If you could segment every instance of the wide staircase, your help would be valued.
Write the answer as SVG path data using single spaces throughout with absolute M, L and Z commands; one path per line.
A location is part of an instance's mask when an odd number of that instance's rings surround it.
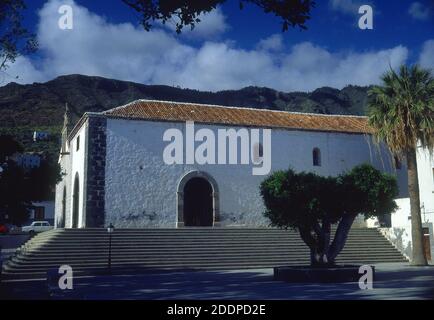
M 149 269 L 222 269 L 267 268 L 283 265 L 309 265 L 309 250 L 300 238 L 297 232 L 274 229 L 219 228 L 184 228 L 182 229 L 117 229 L 112 233 L 111 250 L 111 272 L 130 272 L 145 271 Z M 36 235 L 26 243 L 7 261 L 3 262 L 2 279 L 19 279 L 45 278 L 48 270 L 57 269 L 62 265 L 71 265 L 75 275 L 93 274 L 108 271 L 109 235 L 105 229 L 57 229 Z M 346 246 L 337 259 L 337 263 L 360 263 L 405 262 L 406 258 L 376 229 L 352 228 Z

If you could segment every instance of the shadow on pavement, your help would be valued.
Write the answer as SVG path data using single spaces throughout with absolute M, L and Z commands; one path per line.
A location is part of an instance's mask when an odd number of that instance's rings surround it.
M 313 300 L 324 300 L 337 299 L 341 300 L 376 299 L 434 299 L 434 267 L 412 269 L 407 266 L 398 270 L 378 270 L 373 290 L 363 290 L 359 289 L 358 283 L 320 284 L 287 283 L 273 280 L 271 269 L 239 271 L 188 271 L 160 272 L 156 270 L 143 274 L 102 276 L 74 279 L 74 290 L 56 290 L 50 298 L 45 281 L 3 283 L 0 288 L 1 299 L 90 299 L 94 300 L 107 299 L 140 299 L 153 300 L 157 299 L 168 300 L 174 299 L 197 300 L 205 299 L 242 300 L 292 299 Z

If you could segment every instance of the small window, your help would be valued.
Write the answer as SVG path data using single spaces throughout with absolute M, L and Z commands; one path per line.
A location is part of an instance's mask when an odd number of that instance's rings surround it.
M 314 148 L 312 152 L 313 162 L 313 166 L 321 166 L 321 153 L 319 148 Z
M 398 156 L 394 156 L 394 164 L 396 169 L 401 169 L 402 165 L 400 159 L 399 160 Z
M 77 136 L 76 143 L 76 151 L 78 151 L 80 147 L 80 136 Z

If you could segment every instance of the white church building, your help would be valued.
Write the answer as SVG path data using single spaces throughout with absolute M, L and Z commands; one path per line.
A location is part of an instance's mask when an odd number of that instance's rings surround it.
M 433 230 L 434 214 L 434 155 L 427 150 L 419 146 L 417 150 L 417 160 L 421 210 L 421 215 L 424 238 L 424 246 L 426 254 L 434 263 L 434 234 Z M 396 199 L 398 210 L 391 215 L 391 222 L 389 228 L 382 229 L 385 236 L 404 254 L 408 257 L 412 257 L 412 247 L 410 201 L 408 197 Z M 368 226 L 378 226 L 377 221 L 368 221 Z
M 59 161 L 64 175 L 56 190 L 56 226 L 70 228 L 104 227 L 111 223 L 118 228 L 178 228 L 191 226 L 224 227 L 266 227 L 270 222 L 263 216 L 264 208 L 259 188 L 267 173 L 290 167 L 297 171 L 311 171 L 323 175 L 335 176 L 363 163 L 369 163 L 381 170 L 395 175 L 398 180 L 401 198 L 407 198 L 407 172 L 404 164 L 397 166 L 397 162 L 385 146 L 374 143 L 366 117 L 294 113 L 290 112 L 160 101 L 138 100 L 123 106 L 99 113 L 85 113 L 71 131 L 67 115 L 62 136 L 63 143 Z M 174 148 L 177 135 L 182 139 Z M 245 157 L 246 149 L 252 157 Z M 181 155 L 174 155 L 174 151 L 181 151 Z M 212 143 L 219 146 L 212 149 Z

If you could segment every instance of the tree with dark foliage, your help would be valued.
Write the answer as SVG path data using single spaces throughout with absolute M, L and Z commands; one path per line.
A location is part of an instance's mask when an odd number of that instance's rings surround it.
M 394 200 L 398 194 L 398 187 L 395 177 L 382 173 L 368 164 L 358 166 L 349 172 L 336 177 L 324 177 L 311 173 L 302 172 L 297 174 L 293 170 L 277 171 L 261 183 L 260 189 L 266 209 L 265 216 L 269 218 L 273 226 L 298 230 L 302 239 L 310 249 L 311 262 L 312 266 L 323 266 L 334 265 L 336 258 L 344 247 L 351 227 L 358 214 L 364 214 L 365 218 L 374 217 L 381 217 L 396 210 L 397 206 Z M 331 241 L 331 224 L 338 224 L 333 241 Z
M 37 47 L 37 43 L 35 35 L 29 32 L 22 24 L 22 12 L 26 7 L 23 0 L 0 0 L 0 71 L 4 70 L 8 67 L 8 63 L 13 63 L 18 56 L 30 53 L 35 51 Z
M 184 26 L 189 26 L 192 30 L 196 24 L 201 22 L 199 16 L 204 13 L 209 13 L 228 0 L 121 0 L 126 4 L 135 10 L 142 16 L 141 22 L 145 30 L 149 31 L 152 26 L 151 22 L 160 21 L 164 24 L 169 20 L 176 20 L 176 29 L 177 33 L 181 32 Z M 310 18 L 310 11 L 316 3 L 312 0 L 239 0 L 240 9 L 243 9 L 245 4 L 252 4 L 258 6 L 266 13 L 272 14 L 281 19 L 282 25 L 282 31 L 287 31 L 289 27 L 298 27 L 302 29 L 307 29 L 306 23 Z
M 46 160 L 42 160 L 39 167 L 34 168 L 29 171 L 27 175 L 28 179 L 28 197 L 33 201 L 54 200 L 54 194 L 53 190 L 55 186 L 61 179 L 61 170 L 60 165 L 56 162 L 50 162 Z
M 15 154 L 23 151 L 23 147 L 10 136 L 6 135 L 0 135 L 0 222 L 5 219 L 14 224 L 20 225 L 28 219 L 28 209 L 34 201 L 52 200 L 54 194 L 53 189 L 56 184 L 61 178 L 60 167 L 57 163 L 53 163 L 44 159 L 40 166 L 29 170 L 25 170 L 17 165 L 17 163 L 9 157 Z
M 28 219 L 29 215 L 28 209 L 31 204 L 31 202 L 27 194 L 27 180 L 24 172 L 13 160 L 8 160 L 7 162 L 2 164 L 2 171 L 0 174 L 0 222 L 7 219 L 11 224 L 20 225 Z
M 22 152 L 23 148 L 21 144 L 16 141 L 12 136 L 8 135 L 0 135 L 0 165 L 5 161 L 7 157 L 11 156 L 16 153 Z

